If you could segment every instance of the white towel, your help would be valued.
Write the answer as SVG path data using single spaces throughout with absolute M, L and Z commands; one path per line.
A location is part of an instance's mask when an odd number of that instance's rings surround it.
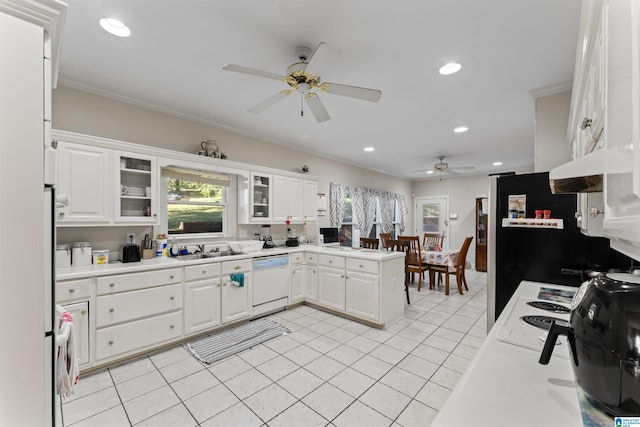
M 56 377 L 57 393 L 63 397 L 68 397 L 74 394 L 74 389 L 79 379 L 79 370 L 74 348 L 74 328 L 72 315 L 64 310 L 60 316 L 59 327 L 59 331 L 56 337 L 57 349 L 56 372 Z

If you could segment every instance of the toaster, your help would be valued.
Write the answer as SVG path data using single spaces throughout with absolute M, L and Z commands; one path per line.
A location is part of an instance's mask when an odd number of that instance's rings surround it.
M 139 245 L 133 244 L 124 244 L 121 249 L 121 260 L 123 263 L 134 262 L 140 262 L 141 258 L 140 253 L 140 249 Z

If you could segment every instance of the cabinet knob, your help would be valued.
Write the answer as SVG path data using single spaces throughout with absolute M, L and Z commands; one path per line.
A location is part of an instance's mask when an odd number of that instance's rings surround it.
M 172 280 L 174 279 L 174 275 L 170 275 L 169 279 L 170 277 L 170 280 Z
M 112 288 L 115 287 L 115 283 L 111 283 L 108 285 Z
M 202 274 L 206 274 L 206 270 L 204 270 L 203 269 Z
M 173 329 L 176 327 L 174 325 L 169 325 L 171 326 L 168 328 Z
M 81 315 L 83 316 L 87 314 L 87 311 L 85 310 L 81 310 Z
M 359 266 L 359 268 L 363 268 L 364 267 L 361 263 Z
M 153 217 L 157 217 L 157 213 L 156 215 L 154 212 Z
M 241 269 L 241 266 L 237 266 L 233 268 L 236 270 Z
M 110 311 L 108 312 L 112 313 L 116 310 L 113 308 L 112 308 L 108 310 Z
M 114 343 L 114 341 L 110 340 L 108 343 L 109 346 L 112 346 Z
M 345 278 L 345 276 L 343 275 L 339 276 L 342 278 Z
M 74 293 L 75 291 L 75 289 L 74 288 L 70 288 L 69 291 L 69 293 Z
M 65 212 L 63 211 L 59 211 L 59 216 L 61 216 L 61 217 L 65 215 Z
M 329 260 L 329 263 L 333 263 L 333 261 L 331 260 Z
M 170 301 L 174 301 L 175 297 L 173 296 L 171 296 L 170 299 Z
M 580 125 L 580 129 L 583 130 L 584 130 L 588 127 L 590 127 L 592 123 L 592 119 L 591 119 L 584 117 Z

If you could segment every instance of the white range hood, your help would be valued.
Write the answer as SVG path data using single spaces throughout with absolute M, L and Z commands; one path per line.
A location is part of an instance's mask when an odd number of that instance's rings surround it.
M 577 193 L 603 192 L 603 177 L 606 161 L 606 150 L 602 149 L 588 154 L 584 156 L 552 169 L 549 174 L 549 185 L 553 194 Z

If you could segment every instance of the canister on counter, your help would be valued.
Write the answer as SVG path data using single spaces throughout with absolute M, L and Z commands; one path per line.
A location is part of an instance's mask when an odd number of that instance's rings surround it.
M 93 260 L 93 264 L 96 265 L 107 265 L 108 263 L 108 258 L 109 250 L 97 250 L 92 252 Z
M 89 242 L 75 242 L 72 246 L 72 266 L 86 266 L 91 265 L 92 261 L 92 250 L 91 246 Z
M 71 245 L 67 244 L 62 245 L 56 245 L 56 267 L 58 268 L 63 267 L 67 267 L 71 266 L 71 261 L 72 257 L 71 252 Z
M 166 257 L 168 256 L 167 247 L 167 239 L 156 239 L 156 256 L 159 257 Z

